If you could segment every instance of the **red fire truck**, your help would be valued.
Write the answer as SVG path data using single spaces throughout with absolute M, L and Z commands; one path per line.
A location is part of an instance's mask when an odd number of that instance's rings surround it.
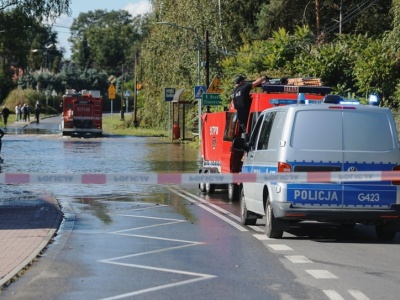
M 237 173 L 241 172 L 243 152 L 232 149 L 232 143 L 234 139 L 240 135 L 238 123 L 236 119 L 236 111 L 231 103 L 230 108 L 226 111 L 220 112 L 204 113 L 201 118 L 202 122 L 201 151 L 203 166 L 200 168 L 199 173 Z M 300 98 L 310 102 L 321 102 L 324 96 L 331 92 L 331 88 L 324 86 L 319 78 L 284 78 L 270 80 L 261 86 L 262 91 L 257 91 L 251 94 L 252 102 L 247 125 L 246 134 L 249 135 L 255 125 L 259 115 L 264 110 L 278 105 L 295 104 Z M 216 188 L 227 190 L 228 194 L 229 200 L 234 201 L 239 200 L 240 190 L 240 185 L 233 183 L 226 185 L 211 183 L 200 183 L 199 187 L 202 193 L 210 194 L 214 193 Z
M 62 106 L 62 134 L 70 136 L 102 136 L 102 98 L 100 94 L 100 91 L 96 90 L 76 92 L 75 90 L 67 90 L 65 95 L 63 95 Z

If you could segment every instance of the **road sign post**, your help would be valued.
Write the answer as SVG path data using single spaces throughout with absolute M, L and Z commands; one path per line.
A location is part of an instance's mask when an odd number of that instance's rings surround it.
M 116 91 L 115 86 L 111 83 L 108 89 L 108 94 L 109 100 L 111 100 L 111 118 L 113 114 L 113 102 L 112 100 L 114 100 L 116 95 Z

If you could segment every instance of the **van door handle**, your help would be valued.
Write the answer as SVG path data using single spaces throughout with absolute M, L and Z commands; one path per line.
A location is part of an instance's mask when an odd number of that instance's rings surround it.
M 253 159 L 253 155 L 251 154 L 250 153 L 250 158 Z

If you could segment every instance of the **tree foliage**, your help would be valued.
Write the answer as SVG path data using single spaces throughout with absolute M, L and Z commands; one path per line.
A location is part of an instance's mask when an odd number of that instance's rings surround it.
M 123 64 L 133 65 L 131 53 L 134 42 L 140 40 L 138 21 L 134 19 L 127 11 L 123 10 L 115 11 L 97 10 L 85 13 L 81 13 L 78 18 L 74 20 L 71 29 L 71 36 L 69 40 L 73 44 L 72 53 L 72 58 L 78 65 L 81 69 L 94 68 L 108 72 L 110 74 L 121 75 L 121 69 Z
M 54 20 L 58 17 L 63 14 L 70 15 L 70 6 L 71 0 L 0 0 L 0 12 L 15 10 L 29 17 L 33 17 L 40 21 L 46 19 L 50 20 Z

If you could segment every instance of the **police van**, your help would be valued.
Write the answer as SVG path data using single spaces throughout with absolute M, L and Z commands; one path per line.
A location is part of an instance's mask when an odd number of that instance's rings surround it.
M 249 138 L 237 138 L 233 144 L 234 148 L 245 152 L 243 160 L 242 173 L 311 172 L 317 176 L 328 172 L 387 171 L 400 170 L 400 153 L 398 136 L 391 110 L 371 105 L 343 104 L 341 97 L 329 95 L 322 104 L 307 104 L 307 100 L 303 99 L 296 104 L 275 107 L 263 111 L 258 120 Z M 271 238 L 281 238 L 284 231 L 289 231 L 291 223 L 308 220 L 339 223 L 344 227 L 351 227 L 358 223 L 375 226 L 378 239 L 392 240 L 400 229 L 400 181 L 340 181 L 332 182 L 328 180 L 324 182 L 243 182 L 240 200 L 242 224 L 253 225 L 257 219 L 265 217 L 267 236 Z

